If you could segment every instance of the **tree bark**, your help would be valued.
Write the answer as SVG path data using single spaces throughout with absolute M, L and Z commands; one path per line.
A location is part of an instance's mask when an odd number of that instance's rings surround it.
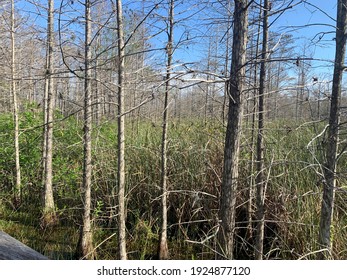
M 93 246 L 93 238 L 91 224 L 91 187 L 92 165 L 92 157 L 91 153 L 92 145 L 91 135 L 92 131 L 92 111 L 91 104 L 92 100 L 91 87 L 91 39 L 91 4 L 90 0 L 85 0 L 85 39 L 84 76 L 84 89 L 85 93 L 84 100 L 84 130 L 83 143 L 84 147 L 83 170 L 83 183 L 82 187 L 84 194 L 84 204 L 83 225 L 81 229 L 80 238 L 77 250 L 77 257 L 85 259 L 95 259 L 96 255 Z
M 53 66 L 54 60 L 53 56 L 54 48 L 54 0 L 49 0 L 48 6 L 47 42 L 46 75 L 45 80 L 46 78 L 45 96 L 47 96 L 47 102 L 44 114 L 45 114 L 45 128 L 46 127 L 44 136 L 45 146 L 44 144 L 45 151 L 43 160 L 45 165 L 44 168 L 44 202 L 42 222 L 42 226 L 48 226 L 56 224 L 56 217 L 52 181 L 52 167 L 53 145 L 53 133 L 54 107 L 55 99 L 53 79 L 54 65 Z
M 169 22 L 168 39 L 166 48 L 167 54 L 166 76 L 165 87 L 165 92 L 164 103 L 162 136 L 161 159 L 161 179 L 162 201 L 162 220 L 160 241 L 159 248 L 159 259 L 168 259 L 169 255 L 167 237 L 167 199 L 168 195 L 167 184 L 167 166 L 168 124 L 169 97 L 170 85 L 173 50 L 173 38 L 174 16 L 174 0 L 171 0 L 169 10 Z
M 224 164 L 220 200 L 220 207 L 219 214 L 220 226 L 218 234 L 217 255 L 217 259 L 233 259 L 235 220 L 236 194 L 238 183 L 239 149 L 240 145 L 241 129 L 243 104 L 243 100 L 242 96 L 244 87 L 245 71 L 246 53 L 248 26 L 247 0 L 234 0 L 235 4 L 233 34 L 232 63 L 228 91 L 229 99 L 228 120 L 225 140 L 224 157 Z
M 251 137 L 249 151 L 249 166 L 250 180 L 248 192 L 247 215 L 247 238 L 251 238 L 253 235 L 253 201 L 254 197 L 255 177 L 255 151 L 256 143 L 255 139 L 256 129 L 256 114 L 257 100 L 256 96 L 258 95 L 259 82 L 258 67 L 258 63 L 254 62 L 253 65 L 253 90 L 249 91 L 249 95 L 247 103 L 247 127 L 248 127 L 248 114 L 251 118 Z M 259 54 L 260 30 L 260 23 L 255 31 L 256 35 L 255 45 L 251 49 L 251 57 L 258 58 Z M 261 10 L 259 14 L 259 20 L 261 17 Z M 248 107 L 251 106 L 250 111 Z M 255 51 L 255 53 L 252 52 Z
M 118 57 L 119 61 L 118 68 L 118 133 L 118 204 L 119 202 L 118 211 L 118 217 L 119 237 L 118 235 L 119 256 L 121 260 L 127 260 L 126 243 L 126 226 L 125 222 L 126 218 L 125 199 L 125 137 L 124 94 L 125 65 L 125 53 L 124 30 L 123 17 L 122 4 L 122 0 L 116 0 L 117 8 L 118 40 Z
M 258 122 L 257 150 L 257 161 L 256 168 L 257 166 L 256 185 L 256 203 L 257 207 L 256 216 L 257 221 L 256 234 L 255 255 L 255 259 L 262 260 L 263 256 L 263 249 L 265 217 L 264 205 L 265 193 L 264 159 L 264 113 L 264 97 L 266 77 L 266 62 L 267 56 L 268 34 L 268 0 L 264 0 L 263 11 L 263 29 L 262 48 L 259 85 Z
M 13 203 L 16 208 L 20 206 L 21 202 L 22 191 L 21 186 L 21 171 L 20 162 L 19 139 L 19 123 L 18 108 L 18 104 L 16 88 L 16 60 L 15 37 L 15 9 L 14 0 L 12 0 L 11 3 L 11 63 L 11 87 L 13 107 L 14 134 L 15 161 L 16 181 L 14 189 L 14 199 Z
M 332 251 L 331 228 L 333 214 L 335 190 L 336 186 L 336 167 L 339 136 L 340 115 L 341 93 L 341 85 L 344 68 L 344 62 L 346 49 L 347 31 L 347 0 L 337 0 L 337 15 L 336 38 L 336 46 L 335 61 L 331 99 L 330 106 L 330 111 L 328 133 L 327 145 L 325 149 L 326 162 L 324 166 L 323 196 L 322 200 L 319 233 L 319 243 L 322 249 L 326 249 L 318 257 L 322 259 L 332 258 Z
M 227 17 L 227 22 L 226 43 L 225 57 L 224 68 L 224 75 L 227 79 L 228 76 L 229 58 L 230 45 L 230 41 L 231 35 L 230 37 L 231 21 L 231 11 L 230 13 L 231 7 L 231 0 L 228 0 L 227 7 L 228 11 L 227 12 L 228 16 Z M 228 90 L 228 84 L 229 83 L 225 82 L 223 90 L 224 91 L 222 109 L 222 121 L 225 126 L 226 123 L 226 113 Z

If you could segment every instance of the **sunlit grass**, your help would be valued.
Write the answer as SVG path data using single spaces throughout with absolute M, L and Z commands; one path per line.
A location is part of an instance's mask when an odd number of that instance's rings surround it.
M 42 190 L 40 180 L 40 141 L 41 128 L 25 131 L 21 135 L 21 160 L 23 179 L 23 204 L 18 210 L 11 206 L 11 190 L 14 180 L 13 149 L 11 141 L 11 117 L 3 115 L 1 119 L 0 178 L 0 229 L 40 252 L 53 259 L 73 259 L 78 238 L 83 206 L 80 195 L 83 150 L 81 134 L 82 128 L 73 118 L 56 124 L 54 138 L 54 188 L 57 211 L 60 223 L 55 228 L 40 229 Z M 275 121 L 267 124 L 265 132 L 265 174 L 267 179 L 266 206 L 266 236 L 265 257 L 271 259 L 315 259 L 315 251 L 319 249 L 317 242 L 321 199 L 321 166 L 324 161 L 323 147 L 324 137 L 312 140 L 323 128 L 325 124 L 298 124 L 294 122 Z M 224 127 L 218 122 L 203 123 L 190 120 L 178 122 L 173 120 L 169 127 L 168 164 L 169 208 L 168 212 L 169 226 L 168 234 L 171 257 L 178 259 L 213 259 L 214 237 L 217 221 L 223 157 Z M 127 242 L 130 259 L 156 259 L 159 235 L 160 199 L 160 173 L 161 123 L 140 122 L 134 131 L 127 127 L 126 152 L 127 206 Z M 104 122 L 94 128 L 93 141 L 93 207 L 94 243 L 100 259 L 113 259 L 117 257 L 117 223 L 116 219 L 117 191 L 117 167 L 116 122 Z M 337 194 L 333 230 L 334 258 L 347 259 L 345 246 L 347 239 L 346 191 L 343 171 L 347 160 L 342 157 L 339 162 L 341 167 L 339 187 Z M 242 143 L 240 171 L 241 177 L 239 192 L 238 225 L 243 226 L 244 218 L 242 210 L 247 200 L 247 189 L 255 186 L 250 184 L 250 178 L 255 176 L 255 169 L 250 170 L 251 130 L 245 126 Z M 41 124 L 41 117 L 28 114 L 22 118 L 22 127 L 27 128 Z M 246 240 L 244 235 L 240 240 L 248 242 L 247 254 L 240 252 L 239 258 L 252 257 L 252 238 Z

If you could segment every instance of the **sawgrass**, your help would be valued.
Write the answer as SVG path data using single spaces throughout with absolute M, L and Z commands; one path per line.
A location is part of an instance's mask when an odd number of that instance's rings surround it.
M 23 182 L 23 205 L 18 209 L 14 209 L 11 203 L 14 172 L 11 117 L 7 115 L 0 116 L 0 221 L 0 228 L 26 244 L 54 259 L 73 259 L 82 215 L 81 188 L 83 150 L 82 143 L 82 127 L 73 117 L 55 124 L 54 137 L 54 194 L 60 223 L 54 228 L 43 229 L 39 227 L 42 190 L 40 180 L 41 169 L 40 152 L 42 127 L 40 114 L 27 110 L 21 117 L 21 131 L 20 139 Z M 321 197 L 321 177 L 319 173 L 324 162 L 324 134 L 315 138 L 324 128 L 324 123 L 298 123 L 287 121 L 274 121 L 265 127 L 265 173 L 267 179 L 265 257 L 271 259 L 312 259 L 316 257 Z M 169 204 L 168 213 L 169 227 L 168 232 L 171 257 L 175 259 L 213 259 L 222 171 L 224 134 L 225 130 L 221 123 L 214 121 L 205 123 L 198 120 L 173 120 L 169 125 L 168 170 Z M 140 122 L 134 131 L 128 125 L 126 145 L 127 215 L 127 244 L 130 259 L 155 259 L 160 229 L 160 175 L 161 123 Z M 116 216 L 117 194 L 117 167 L 116 122 L 106 121 L 93 128 L 93 176 L 92 195 L 94 235 L 94 243 L 100 259 L 112 259 L 117 257 L 117 225 Z M 243 209 L 248 188 L 253 188 L 250 178 L 256 174 L 250 169 L 251 133 L 249 127 L 244 127 L 241 152 L 238 224 L 240 228 L 237 232 L 240 236 L 236 241 L 248 244 L 246 249 L 239 245 L 236 258 L 252 258 L 253 240 L 242 235 L 245 218 Z M 346 209 L 347 201 L 345 174 L 346 159 L 342 157 L 339 162 L 340 169 L 339 187 L 337 191 L 333 231 L 334 258 L 346 259 L 347 224 Z

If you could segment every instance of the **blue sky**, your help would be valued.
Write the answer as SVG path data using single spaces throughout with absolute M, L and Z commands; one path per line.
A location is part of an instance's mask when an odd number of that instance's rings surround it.
M 276 22 L 271 26 L 270 30 L 279 33 L 287 33 L 292 34 L 295 39 L 296 52 L 304 57 L 304 48 L 306 57 L 311 57 L 318 60 L 310 62 L 314 71 L 318 73 L 327 73 L 332 74 L 332 64 L 335 54 L 335 40 L 334 42 L 335 32 L 336 4 L 337 0 L 309 0 L 308 3 L 302 3 L 284 12 Z M 208 39 L 204 38 L 194 46 L 193 45 L 176 54 L 182 55 L 191 60 L 195 58 L 200 59 L 207 55 Z M 214 30 L 207 25 L 201 24 L 199 30 L 203 34 L 207 29 Z M 218 9 L 222 9 L 220 5 L 216 5 L 216 14 L 209 13 L 204 16 L 218 17 Z M 270 23 L 278 16 L 276 15 L 269 20 Z M 176 34 L 182 33 L 182 30 L 176 30 Z M 204 53 L 198 53 L 204 48 Z M 281 3 L 290 1 L 277 1 Z M 300 2 L 295 0 L 294 3 Z M 273 9 L 277 8 L 274 5 Z
M 292 34 L 296 40 L 298 51 L 302 50 L 305 46 L 307 49 L 307 55 L 311 56 L 316 59 L 333 60 L 335 55 L 335 42 L 333 39 L 335 36 L 336 1 L 330 0 L 309 0 L 312 5 L 306 4 L 302 4 L 285 12 L 285 13 L 276 23 L 273 27 L 281 32 L 287 32 Z M 317 67 L 317 71 L 330 71 L 332 70 L 325 67 L 332 65 L 323 61 L 322 61 L 311 63 Z
M 297 47 L 297 52 L 301 52 L 304 47 L 307 49 L 306 56 L 312 56 L 317 59 L 330 60 L 334 60 L 335 50 L 334 31 L 336 12 L 336 0 L 309 0 L 312 5 L 306 4 L 301 4 L 293 8 L 286 11 L 271 27 L 271 31 L 283 33 L 289 33 L 294 36 Z M 196 45 L 186 45 L 176 52 L 175 59 L 179 60 L 190 61 L 198 60 L 206 56 L 208 44 L 207 39 L 196 40 Z M 207 24 L 198 24 L 198 22 L 191 22 L 187 21 L 177 26 L 174 32 L 177 42 L 182 35 L 186 36 L 185 32 L 200 25 L 199 29 L 194 32 L 201 32 L 201 35 L 209 28 Z M 193 7 L 193 4 L 202 4 L 203 1 L 177 1 L 176 14 Z M 317 67 L 317 71 L 325 72 L 331 72 L 331 69 L 326 68 L 330 64 L 325 62 L 314 62 L 313 65 Z M 19 8 L 28 10 L 29 4 L 24 4 L 26 1 L 20 0 L 17 3 Z M 166 36 L 157 37 L 156 43 L 165 45 Z M 194 9 L 180 15 L 181 19 L 191 13 L 194 13 Z M 218 16 L 218 10 L 223 8 L 217 5 L 216 12 L 213 16 Z M 35 0 L 46 6 L 48 1 Z M 129 1 L 134 4 L 138 6 L 141 1 Z M 43 28 L 46 23 L 38 18 L 38 22 L 43 24 Z M 61 1 L 56 0 L 55 3 L 57 7 Z M 202 48 L 205 48 L 205 54 L 201 53 Z M 128 1 L 124 0 L 126 4 Z M 279 1 L 280 3 L 286 1 Z M 295 3 L 300 0 L 296 0 Z

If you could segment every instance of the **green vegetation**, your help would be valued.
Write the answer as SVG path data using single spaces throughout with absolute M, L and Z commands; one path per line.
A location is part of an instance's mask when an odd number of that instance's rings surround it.
M 29 106 L 21 116 L 20 133 L 21 161 L 23 180 L 23 203 L 18 210 L 12 206 L 12 189 L 15 177 L 14 170 L 12 136 L 12 120 L 10 115 L 0 115 L 0 217 L 0 229 L 49 257 L 55 259 L 73 259 L 81 223 L 82 207 L 80 188 L 82 175 L 82 126 L 74 117 L 56 122 L 54 133 L 54 188 L 59 224 L 53 228 L 41 229 L 40 224 L 42 191 L 41 184 L 41 152 L 42 116 Z M 320 177 L 324 136 L 311 140 L 325 128 L 323 123 L 300 124 L 276 121 L 266 126 L 266 171 L 267 177 L 265 251 L 267 259 L 279 259 L 316 258 L 314 253 L 318 248 L 317 239 L 321 198 Z M 206 124 L 196 121 L 175 121 L 170 125 L 169 158 L 169 246 L 172 259 L 213 259 L 214 236 L 216 229 L 218 209 L 218 199 L 222 169 L 224 130 L 220 123 L 212 122 Z M 141 122 L 138 131 L 128 130 L 126 157 L 127 167 L 127 219 L 129 259 L 145 259 L 156 258 L 159 229 L 160 191 L 158 186 L 160 177 L 160 152 L 161 130 L 160 123 Z M 114 259 L 117 254 L 116 190 L 117 170 L 116 123 L 109 121 L 95 127 L 93 138 L 93 208 L 94 242 L 99 259 Z M 240 258 L 253 258 L 252 237 L 245 235 L 246 219 L 245 205 L 247 201 L 246 190 L 250 187 L 251 175 L 249 161 L 251 152 L 250 131 L 245 128 L 241 170 L 242 187 L 239 194 L 237 244 L 235 257 Z M 333 239 L 335 259 L 346 259 L 347 223 L 346 207 L 347 189 L 341 169 L 341 177 L 336 195 Z M 345 158 L 340 158 L 340 166 L 346 166 Z M 56 119 L 62 118 L 57 112 Z

